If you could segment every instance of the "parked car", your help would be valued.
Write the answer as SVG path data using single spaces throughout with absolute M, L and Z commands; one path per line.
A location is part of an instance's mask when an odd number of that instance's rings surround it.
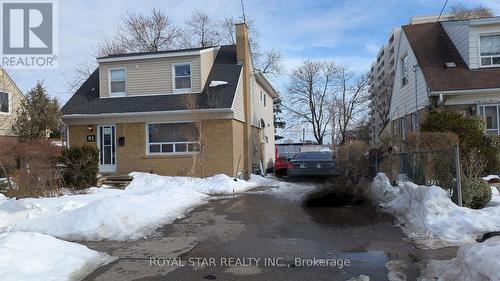
M 290 176 L 312 176 L 325 177 L 334 176 L 339 174 L 335 160 L 333 158 L 333 153 L 326 151 L 324 152 L 305 152 L 297 153 L 290 161 L 290 166 L 287 170 L 287 174 Z
M 287 174 L 287 169 L 290 168 L 290 160 L 294 157 L 296 153 L 283 153 L 279 155 L 275 161 L 274 167 L 274 171 L 275 175 L 279 177 L 282 176 L 286 176 Z

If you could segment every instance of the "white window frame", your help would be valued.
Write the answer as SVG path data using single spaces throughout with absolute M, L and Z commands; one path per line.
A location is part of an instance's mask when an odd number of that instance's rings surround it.
M 149 140 L 149 125 L 156 124 L 182 124 L 195 123 L 193 122 L 179 121 L 181 122 L 150 122 L 146 123 L 145 134 L 145 138 L 146 154 L 147 156 L 170 155 L 193 155 L 198 153 L 201 151 L 184 151 L 179 152 L 175 151 L 176 145 L 179 144 L 186 144 L 186 150 L 187 150 L 189 144 L 198 144 L 199 146 L 199 141 L 194 141 L 172 142 L 154 142 L 150 143 Z M 172 144 L 173 146 L 173 152 L 154 152 L 150 152 L 150 145 L 160 145 L 160 151 L 161 151 L 163 143 L 164 144 Z
M 500 104 L 482 104 L 477 107 L 479 107 L 478 110 L 480 116 L 484 119 L 486 118 L 486 114 L 485 109 L 487 107 L 496 107 L 497 124 L 497 128 L 495 129 L 487 129 L 485 123 L 485 131 L 488 132 L 496 132 L 496 135 L 500 135 L 500 108 L 499 110 Z
M 0 115 L 5 116 L 9 116 L 11 114 L 12 110 L 11 106 L 12 104 L 11 105 L 12 97 L 11 99 L 12 94 L 8 92 L 2 91 L 0 91 L 2 93 L 8 94 L 7 95 L 8 110 L 9 111 L 5 112 L 0 111 Z
M 400 60 L 401 60 L 401 87 L 408 85 L 408 67 L 404 62 L 406 58 L 407 63 L 409 59 L 408 54 L 406 54 L 402 56 Z M 405 80 L 406 82 L 406 83 L 404 82 Z
M 126 67 L 114 67 L 108 69 L 108 85 L 109 97 L 122 97 L 127 95 L 127 72 Z M 124 79 L 125 85 L 125 92 L 117 92 L 113 93 L 111 90 L 111 81 L 112 83 L 111 72 L 114 70 L 123 70 L 125 74 L 125 81 Z
M 173 93 L 179 94 L 186 93 L 190 93 L 192 92 L 193 82 L 193 78 L 192 80 L 193 73 L 192 62 L 181 62 L 177 63 L 173 63 L 172 66 L 172 87 Z M 190 80 L 190 88 L 185 88 L 177 89 L 176 86 L 176 82 L 175 77 L 176 79 L 175 67 L 181 65 L 189 65 L 190 69 L 190 76 L 189 74 Z M 178 78 L 186 77 L 188 76 L 181 76 Z
M 493 58 L 500 57 L 500 55 L 486 56 L 482 56 L 481 53 L 481 37 L 484 36 L 493 36 L 495 35 L 500 36 L 500 32 L 494 32 L 492 33 L 479 33 L 478 36 L 478 56 L 479 60 L 478 64 L 480 68 L 489 68 L 500 67 L 500 64 L 493 64 Z M 482 58 L 491 58 L 491 65 L 483 65 L 482 62 Z

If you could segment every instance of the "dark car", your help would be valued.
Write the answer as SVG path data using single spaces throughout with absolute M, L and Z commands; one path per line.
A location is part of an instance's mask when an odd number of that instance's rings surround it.
M 297 153 L 290 161 L 290 166 L 287 171 L 289 176 L 314 176 L 325 177 L 334 176 L 339 174 L 335 160 L 333 158 L 333 152 L 305 152 Z
M 283 153 L 279 155 L 275 161 L 274 167 L 274 171 L 275 175 L 279 177 L 282 176 L 286 176 L 288 168 L 290 168 L 290 160 L 294 157 L 296 153 Z

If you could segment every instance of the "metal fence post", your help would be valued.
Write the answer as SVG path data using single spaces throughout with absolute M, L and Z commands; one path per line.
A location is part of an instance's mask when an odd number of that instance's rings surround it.
M 457 202 L 458 206 L 462 207 L 462 201 L 461 182 L 461 175 L 460 156 L 459 146 L 457 143 L 454 147 L 455 160 L 456 170 L 456 179 L 457 185 L 456 183 L 457 198 Z

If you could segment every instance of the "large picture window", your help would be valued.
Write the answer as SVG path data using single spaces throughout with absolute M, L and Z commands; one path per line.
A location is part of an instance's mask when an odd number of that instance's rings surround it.
M 121 96 L 126 95 L 126 72 L 125 68 L 118 68 L 116 69 L 110 69 L 109 73 L 110 77 L 110 96 Z
M 187 63 L 183 64 L 175 64 L 174 67 L 174 91 L 177 92 L 190 92 L 191 90 L 191 64 Z
M 156 124 L 148 124 L 148 140 L 147 149 L 149 154 L 187 153 L 190 153 L 199 151 L 199 132 L 194 123 L 160 123 Z
M 9 95 L 8 93 L 0 92 L 0 113 L 9 113 Z
M 500 66 L 500 34 L 495 35 L 484 35 L 480 36 L 480 60 L 481 66 Z

